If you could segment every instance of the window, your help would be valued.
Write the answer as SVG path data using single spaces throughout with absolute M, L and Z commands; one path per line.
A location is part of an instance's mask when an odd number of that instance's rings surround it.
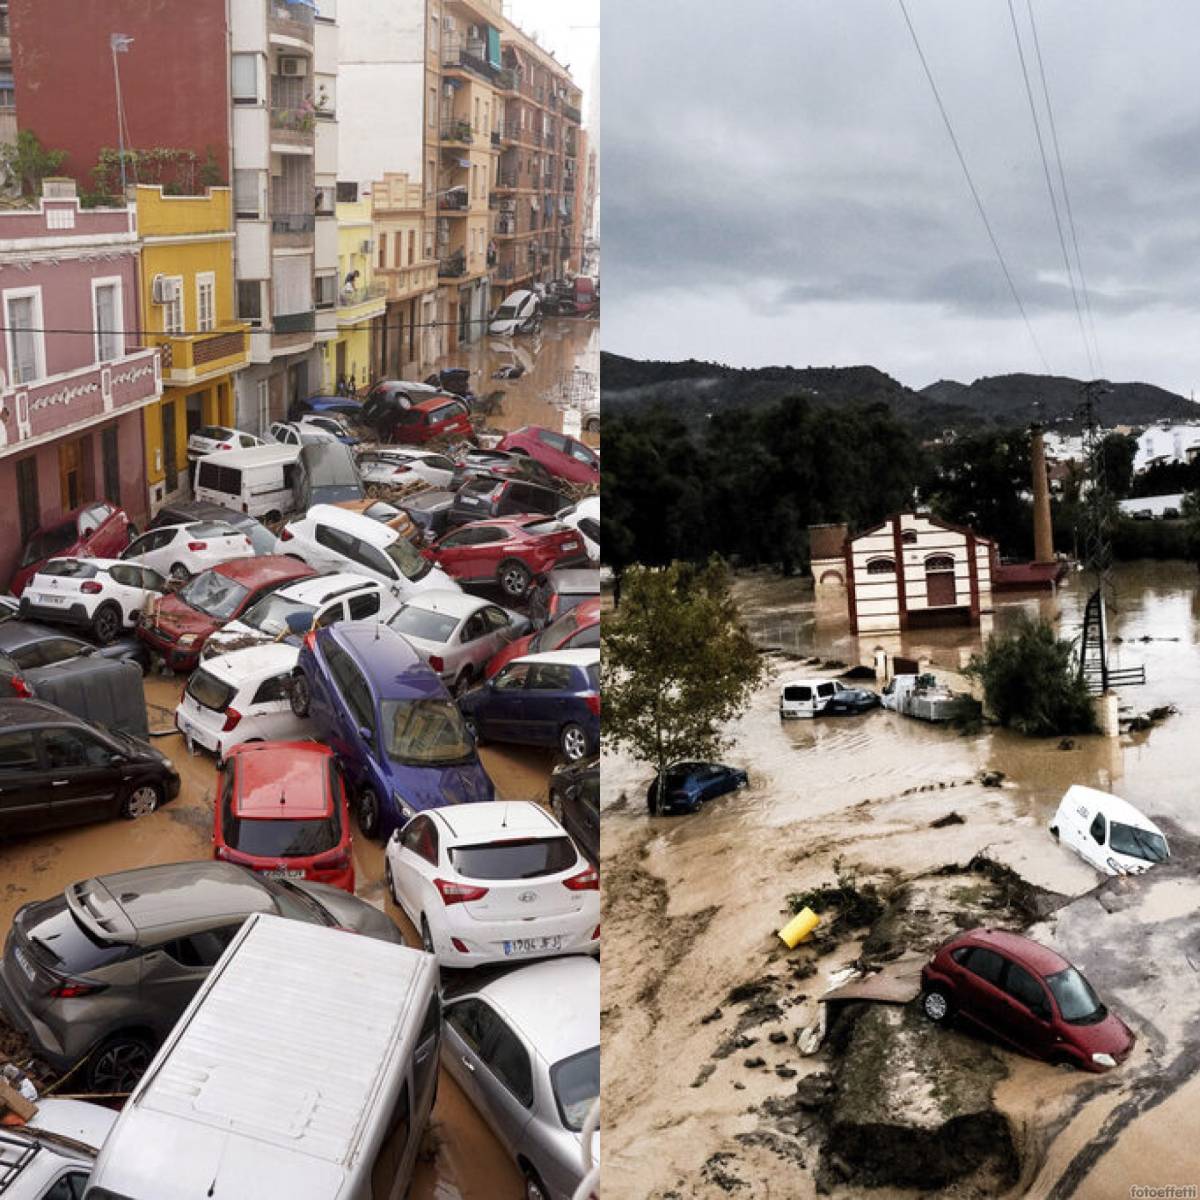
M 8 357 L 12 384 L 33 382 L 44 375 L 44 344 L 41 329 L 41 299 L 40 289 L 22 294 L 6 293 L 6 305 L 8 332 Z
M 568 441 L 564 436 L 549 430 L 542 429 L 537 432 L 538 439 L 553 449 L 562 453 L 568 453 Z
M 239 280 L 237 286 L 238 317 L 254 326 L 262 325 L 263 316 L 262 293 L 262 280 Z M 265 409 L 260 409 L 260 428 L 265 425 Z
M 418 816 L 405 829 L 401 839 L 404 847 L 433 865 L 438 866 L 439 844 L 437 830 L 430 817 Z
M 317 215 L 335 215 L 336 195 L 336 188 L 332 185 L 318 185 L 315 190 L 315 197 L 316 203 L 315 210 Z
M 254 696 L 252 703 L 258 704 L 282 702 L 289 701 L 291 693 L 290 687 L 291 681 L 291 674 L 283 674 L 265 680 L 259 687 Z
M 349 546 L 347 553 L 350 558 L 371 570 L 390 578 L 394 577 L 396 573 L 388 559 L 382 552 L 360 539 L 351 537 L 347 539 Z
M 972 947 L 965 959 L 965 966 L 975 975 L 993 984 L 998 985 L 1006 964 L 1006 960 L 998 954 L 988 949 L 976 946 Z
M 336 305 L 337 295 L 337 274 L 326 274 L 315 276 L 315 308 L 320 309 L 330 309 Z
M 92 280 L 95 349 L 97 362 L 110 362 L 121 357 L 123 353 L 123 339 L 121 313 L 121 283 L 119 279 Z
M 11 110 L 15 108 L 15 97 L 14 86 L 9 80 L 0 84 L 0 110 Z
M 373 616 L 380 611 L 380 592 L 375 591 L 353 597 L 348 601 L 349 620 L 358 620 Z
M 66 729 L 50 729 L 41 731 L 41 739 L 48 769 L 53 770 L 107 766 L 112 752 L 93 737 L 85 733 Z
M 379 236 L 379 255 L 378 264 L 380 268 L 386 268 L 387 264 L 387 244 L 388 234 L 382 231 Z
M 415 230 L 410 229 L 408 232 L 408 254 L 407 259 L 408 265 L 412 265 L 416 260 L 416 237 Z
M 1042 985 L 1028 972 L 1016 963 L 1009 963 L 1004 989 L 1015 999 L 1035 1014 L 1049 1016 L 1049 1008 Z
M 918 535 L 916 531 L 910 529 L 903 532 L 901 536 L 901 540 L 903 544 L 915 544 L 918 540 Z
M 532 1070 L 529 1055 L 520 1040 L 499 1017 L 493 1017 L 494 1029 L 481 1057 L 487 1067 L 523 1106 L 529 1107 L 533 1100 Z
M 432 128 L 436 125 L 437 115 L 437 93 L 435 88 L 430 88 L 428 93 L 427 116 L 428 127 Z M 431 186 L 427 176 L 427 191 Z
M 260 101 L 259 86 L 258 56 L 250 53 L 236 53 L 231 56 L 231 91 L 234 104 L 256 104 Z
M 867 562 L 867 571 L 868 575 L 874 575 L 895 574 L 895 564 L 893 559 L 889 558 L 875 558 Z
M 494 686 L 497 691 L 520 690 L 524 688 L 532 665 L 528 663 L 518 663 L 501 670 L 495 679 Z
M 59 1177 L 48 1191 L 42 1194 L 41 1200 L 82 1200 L 90 1175 L 85 1171 L 71 1171 Z
M 261 172 L 255 170 L 237 169 L 234 173 L 234 202 L 236 218 L 255 219 L 262 217 L 262 197 Z
M 16 465 L 18 510 L 21 539 L 22 543 L 27 543 L 40 524 L 40 505 L 39 501 L 36 457 L 30 456 L 18 461 Z
M 215 275 L 211 272 L 197 273 L 196 280 L 197 302 L 197 330 L 201 332 L 212 331 L 215 327 Z
M 203 931 L 165 943 L 162 947 L 163 951 L 181 965 L 199 968 L 210 968 L 215 964 L 240 928 L 240 924 L 233 924 L 224 927 Z
M 168 334 L 172 333 L 179 334 L 184 331 L 184 305 L 183 301 L 182 276 L 166 277 L 166 282 L 174 284 L 174 299 L 162 304 L 163 331 Z
M 32 730 L 20 730 L 0 733 L 0 769 L 7 770 L 35 768 L 39 765 L 34 743 Z
M 336 184 L 336 200 L 340 203 L 355 203 L 358 199 L 358 185 L 356 181 L 338 181 Z
M 573 681 L 573 670 L 568 664 L 550 663 L 539 663 L 534 666 L 528 685 L 529 690 L 542 691 L 566 691 L 571 689 Z
M 1103 814 L 1098 812 L 1090 828 L 1090 834 L 1093 840 L 1098 844 L 1103 845 L 1106 839 L 1106 821 Z
M 953 572 L 955 569 L 954 557 L 946 555 L 935 555 L 928 557 L 925 561 L 925 568 L 927 572 Z

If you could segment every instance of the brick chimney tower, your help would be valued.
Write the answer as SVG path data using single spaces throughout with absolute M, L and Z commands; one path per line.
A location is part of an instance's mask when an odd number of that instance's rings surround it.
M 1038 563 L 1048 563 L 1054 561 L 1051 513 L 1043 431 L 1041 426 L 1036 424 L 1030 427 L 1031 441 L 1030 445 L 1032 473 L 1034 536 L 1034 551 L 1033 562 Z

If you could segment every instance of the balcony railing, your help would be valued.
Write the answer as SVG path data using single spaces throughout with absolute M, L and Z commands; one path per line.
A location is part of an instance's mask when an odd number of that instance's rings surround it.
M 438 209 L 442 211 L 467 211 L 470 206 L 470 198 L 465 188 L 461 190 L 457 189 L 447 191 L 438 197 Z
M 466 268 L 465 257 L 461 253 L 450 257 L 439 259 L 438 272 L 439 277 L 457 278 L 466 274 Z
M 514 235 L 518 232 L 517 225 L 517 220 L 514 214 L 502 214 L 497 218 L 495 230 L 496 234 L 500 236 L 510 236 Z
M 341 308 L 348 308 L 385 297 L 389 291 L 386 281 L 377 280 L 365 286 L 351 290 L 344 289 L 338 293 L 337 306 Z
M 514 68 L 508 67 L 500 70 L 496 77 L 496 87 L 502 91 L 517 91 L 519 86 L 518 73 Z
M 516 277 L 516 268 L 513 262 L 501 262 L 496 269 L 496 274 L 498 279 L 505 281 L 511 280 Z
M 301 234 L 312 233 L 315 228 L 315 213 L 311 212 L 275 212 L 272 219 L 272 232 L 276 234 Z
M 287 314 L 275 314 L 272 319 L 273 331 L 277 334 L 287 334 L 313 332 L 315 328 L 315 309 L 303 312 Z
M 249 327 L 246 322 L 239 321 L 226 323 L 211 331 L 192 335 L 166 335 L 160 345 L 163 380 L 170 385 L 188 384 L 219 371 L 231 370 L 245 363 L 248 353 L 247 335 Z
M 510 190 L 520 186 L 518 180 L 520 175 L 515 171 L 500 171 L 497 176 L 497 188 Z
M 486 43 L 482 39 L 474 38 L 462 38 L 453 36 L 447 38 L 443 45 L 442 60 L 443 68 L 467 70 L 490 83 L 496 79 L 498 72 L 488 60 Z
M 566 118 L 576 124 L 582 124 L 582 113 L 578 108 L 573 106 L 564 104 L 563 109 L 563 113 Z
M 310 103 L 299 107 L 281 106 L 272 106 L 270 113 L 270 123 L 273 130 L 300 134 L 311 135 L 314 131 L 318 112 Z
M 454 141 L 466 144 L 473 144 L 473 132 L 470 121 L 453 118 L 441 122 L 440 137 L 445 141 Z

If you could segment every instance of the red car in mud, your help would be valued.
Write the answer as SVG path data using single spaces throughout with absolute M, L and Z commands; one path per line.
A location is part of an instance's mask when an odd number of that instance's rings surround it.
M 271 878 L 298 879 L 334 886 L 353 894 L 355 883 L 348 805 L 343 779 L 331 748 L 312 742 L 243 743 L 230 749 L 221 768 L 213 838 L 214 857 L 237 864 Z
M 1104 1006 L 1084 976 L 1058 953 L 1022 935 L 981 927 L 959 934 L 942 945 L 922 971 L 922 1008 L 928 1018 L 942 1024 L 957 1015 L 1014 1048 L 1033 1057 L 1098 1073 L 1124 1061 L 1134 1045 L 1135 1035 L 1123 1021 Z
M 526 426 L 505 435 L 496 448 L 502 451 L 527 455 L 537 461 L 553 475 L 571 482 L 587 484 L 600 484 L 600 459 L 596 451 L 577 439 L 539 426 Z
M 485 678 L 492 678 L 508 661 L 530 654 L 561 650 L 596 647 L 600 646 L 600 597 L 593 597 L 567 612 L 560 618 L 542 630 L 515 640 L 496 653 L 487 663 Z
M 475 437 L 466 402 L 454 397 L 443 395 L 413 404 L 410 408 L 399 411 L 392 426 L 390 439 L 393 443 L 419 445 L 441 438 L 453 438 L 474 441 Z
M 33 533 L 25 547 L 18 567 L 11 580 L 11 592 L 18 597 L 32 578 L 50 558 L 88 557 L 117 558 L 136 535 L 136 530 L 123 510 L 105 501 L 93 501 L 67 512 L 53 522 L 41 527 Z

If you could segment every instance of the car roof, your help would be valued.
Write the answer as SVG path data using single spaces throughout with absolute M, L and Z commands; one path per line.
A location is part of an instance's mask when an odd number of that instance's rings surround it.
M 64 638 L 86 645 L 81 639 L 61 630 L 30 621 L 10 620 L 0 624 L 0 650 L 12 650 L 50 638 Z
M 377 590 L 381 587 L 375 579 L 349 572 L 330 572 L 284 585 L 275 593 L 289 599 L 308 604 L 322 603 L 329 599 L 363 589 Z
M 199 458 L 198 463 L 211 462 L 217 465 L 232 468 L 252 467 L 284 462 L 294 462 L 299 456 L 299 446 L 276 443 L 270 443 L 261 445 L 227 451 L 220 451 Z
M 519 967 L 485 983 L 478 992 L 497 1008 L 550 1065 L 600 1045 L 600 966 L 591 956 L 573 955 Z
M 582 667 L 587 667 L 598 664 L 600 660 L 600 650 L 597 646 L 590 648 L 564 649 L 547 652 L 524 655 L 513 661 L 520 662 L 554 663 Z
M 59 517 L 41 524 L 33 531 L 33 535 L 53 529 L 59 528 L 64 525 L 77 523 L 78 517 L 86 510 L 102 502 L 115 511 L 121 511 L 119 507 L 106 500 L 93 500 L 62 513 Z
M 519 289 L 508 294 L 501 302 L 501 306 L 511 303 L 517 305 L 523 303 L 529 297 L 536 294 L 527 289 Z
M 237 582 L 251 586 L 280 579 L 307 578 L 314 574 L 313 569 L 301 561 L 282 555 L 269 555 L 231 559 L 209 569 Z
M 181 514 L 182 520 L 163 520 L 155 528 L 161 528 L 165 526 L 191 523 L 202 520 L 220 520 L 235 526 L 243 526 L 259 524 L 256 520 L 250 516 L 209 501 L 185 501 L 164 505 L 155 516 L 155 522 L 164 514 Z
M 281 641 L 262 644 L 218 654 L 204 661 L 200 668 L 210 675 L 218 678 L 231 685 L 242 686 L 249 680 L 281 673 L 295 667 L 299 652 L 297 646 Z
M 1098 810 L 1109 819 L 1150 831 L 1161 833 L 1158 827 L 1130 803 L 1115 795 L 1082 785 L 1072 785 L 1063 796 L 1060 806 L 1080 804 L 1086 805 L 1093 813 Z
M 403 608 L 420 609 L 458 618 L 466 617 L 485 607 L 499 607 L 494 601 L 464 592 L 456 592 L 440 589 L 433 589 L 417 592 L 404 602 Z
M 413 409 L 427 413 L 433 411 L 449 401 L 455 401 L 465 406 L 465 401 L 455 394 L 442 392 L 435 396 L 417 402 L 412 405 Z
M 443 489 L 427 489 L 411 495 L 405 496 L 398 506 L 402 508 L 414 508 L 421 511 L 452 504 L 456 497 L 456 492 Z
M 332 799 L 327 762 L 332 759 L 332 751 L 326 746 L 310 742 L 267 742 L 241 745 L 229 756 L 236 764 L 235 808 L 238 816 L 259 819 L 313 819 L 328 816 L 332 811 Z
M 531 801 L 495 801 L 488 804 L 467 804 L 427 810 L 451 835 L 446 845 L 473 842 L 480 838 L 533 836 L 550 837 L 564 834 L 559 822 L 539 804 Z
M 964 932 L 958 941 L 993 949 L 1042 976 L 1051 975 L 1070 967 L 1070 962 L 1057 952 L 1033 940 L 1012 932 L 985 927 Z
M 309 508 L 306 514 L 295 522 L 316 521 L 353 534 L 377 546 L 388 546 L 402 537 L 400 533 L 384 523 L 360 513 L 347 510 L 336 505 L 326 504 L 316 504 Z
M 785 680 L 780 683 L 781 688 L 800 686 L 814 687 L 820 685 L 838 682 L 832 677 L 804 677 L 790 678 Z
M 384 700 L 410 696 L 414 693 L 421 698 L 439 698 L 447 694 L 439 678 L 404 637 L 382 622 L 339 622 L 317 631 L 317 643 L 331 639 L 352 655 Z
M 0 698 L 0 728 L 17 729 L 28 727 L 41 727 L 49 724 L 62 725 L 67 724 L 90 727 L 86 721 L 50 703 L 32 698 Z

